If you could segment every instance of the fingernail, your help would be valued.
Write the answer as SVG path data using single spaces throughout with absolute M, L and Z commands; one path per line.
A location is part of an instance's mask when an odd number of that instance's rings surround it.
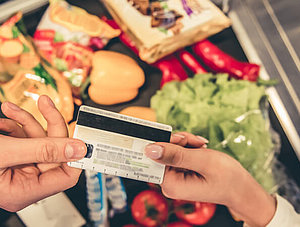
M 153 159 L 158 159 L 162 157 L 163 149 L 163 147 L 158 145 L 152 144 L 151 145 L 147 145 L 145 148 L 145 155 L 150 158 Z
M 197 136 L 198 139 L 205 143 L 209 143 L 209 141 L 205 138 L 201 136 Z
M 45 96 L 47 99 L 48 105 L 52 107 L 55 107 L 55 105 L 51 99 L 47 96 Z
M 11 109 L 15 111 L 17 111 L 21 110 L 21 108 L 14 104 L 10 102 L 6 102 L 6 105 Z
M 80 159 L 84 157 L 86 153 L 86 146 L 81 143 L 74 142 L 72 143 L 67 143 L 65 149 L 65 155 L 67 159 Z
M 173 136 L 182 138 L 183 140 L 185 137 L 185 136 L 181 134 L 173 134 Z

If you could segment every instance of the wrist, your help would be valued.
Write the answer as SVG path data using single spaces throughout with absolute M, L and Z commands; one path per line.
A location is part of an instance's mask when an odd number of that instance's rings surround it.
M 229 207 L 232 210 L 237 214 L 239 218 L 252 227 L 263 227 L 267 225 L 272 219 L 275 213 L 276 209 L 276 199 L 266 192 L 254 179 L 246 170 L 244 172 L 239 180 L 239 184 L 233 194 L 231 200 Z

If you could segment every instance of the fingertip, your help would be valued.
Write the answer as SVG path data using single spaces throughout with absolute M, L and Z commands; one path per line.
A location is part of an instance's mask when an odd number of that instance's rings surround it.
M 47 107 L 51 107 L 55 108 L 55 104 L 53 102 L 50 98 L 49 96 L 45 95 L 41 95 L 38 100 L 38 107 L 40 108 Z
M 163 153 L 164 148 L 161 146 L 157 144 L 149 144 L 144 148 L 144 152 L 147 157 L 152 159 L 157 160 L 161 158 Z
M 8 111 L 18 111 L 22 109 L 15 104 L 7 101 L 6 101 L 2 103 L 1 108 L 2 112 L 6 115 L 8 113 L 10 112 Z
M 67 143 L 65 147 L 65 157 L 69 160 L 78 160 L 84 158 L 87 152 L 87 149 L 86 144 L 79 140 L 74 140 L 72 141 Z
M 181 134 L 175 133 L 176 134 L 172 134 L 171 137 L 170 142 L 172 143 L 176 143 L 174 144 L 180 143 L 184 138 L 185 140 L 185 136 Z
M 197 139 L 203 143 L 205 143 L 205 144 L 210 142 L 205 138 L 201 136 L 196 136 Z

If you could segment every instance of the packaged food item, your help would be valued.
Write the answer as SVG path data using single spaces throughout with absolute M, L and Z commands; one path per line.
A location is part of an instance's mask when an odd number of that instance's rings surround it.
M 142 60 L 152 63 L 165 56 L 181 48 L 192 44 L 222 30 L 230 25 L 230 20 L 212 3 L 208 0 L 167 0 L 163 1 L 157 0 L 102 0 L 105 4 L 107 8 L 120 27 L 129 37 L 135 44 L 139 51 L 139 55 Z
M 10 80 L 17 73 L 19 69 L 30 69 L 36 66 L 40 62 L 39 58 L 36 54 L 33 47 L 31 42 L 27 38 L 26 30 L 22 21 L 22 13 L 20 12 L 10 18 L 0 26 L 0 58 L 1 62 L 0 67 L 0 82 L 4 83 Z
M 109 227 L 108 219 L 117 213 L 124 213 L 127 209 L 127 195 L 122 181 L 120 177 L 98 173 L 93 171 L 85 170 L 86 181 L 87 199 L 87 204 L 89 211 L 89 215 L 91 222 L 91 226 L 96 227 Z
M 44 128 L 48 125 L 38 109 L 36 103 L 40 95 L 48 95 L 53 101 L 58 109 L 62 114 L 66 121 L 70 121 L 73 117 L 74 105 L 73 105 L 71 88 L 66 79 L 61 76 L 56 70 L 42 63 L 33 46 L 30 40 L 27 36 L 26 30 L 22 23 L 22 14 L 18 13 L 13 16 L 0 27 L 0 37 L 1 41 L 0 46 L 0 55 L 3 73 L 7 75 L 5 83 L 0 84 L 0 102 L 8 101 L 12 102 L 29 112 L 39 121 Z
M 104 50 L 95 52 L 93 59 L 93 68 L 90 75 L 90 80 L 91 84 L 88 90 L 88 94 L 93 101 L 99 104 L 106 105 L 111 105 L 129 101 L 133 99 L 137 96 L 139 87 L 143 86 L 145 79 L 144 72 L 134 60 L 127 56 L 116 52 L 110 51 L 102 51 Z
M 90 69 L 93 49 L 102 49 L 110 39 L 120 35 L 120 29 L 114 29 L 106 23 L 96 16 L 88 13 L 83 9 L 69 4 L 63 0 L 50 0 L 50 5 L 41 20 L 34 35 L 34 41 L 41 55 L 67 78 L 73 87 L 73 92 L 77 95 L 79 95 L 79 87 L 86 78 Z

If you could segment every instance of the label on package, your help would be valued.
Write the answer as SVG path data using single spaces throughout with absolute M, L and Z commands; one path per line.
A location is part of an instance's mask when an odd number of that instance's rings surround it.
M 84 158 L 75 162 L 69 162 L 68 166 L 96 171 L 107 174 L 158 184 L 162 183 L 165 169 L 165 165 L 156 162 L 145 156 L 144 149 L 147 144 L 158 142 L 169 142 L 172 130 L 171 126 L 141 119 L 136 118 L 96 108 L 85 106 L 81 106 L 79 112 L 73 138 L 77 138 L 83 140 L 87 146 L 87 153 Z

